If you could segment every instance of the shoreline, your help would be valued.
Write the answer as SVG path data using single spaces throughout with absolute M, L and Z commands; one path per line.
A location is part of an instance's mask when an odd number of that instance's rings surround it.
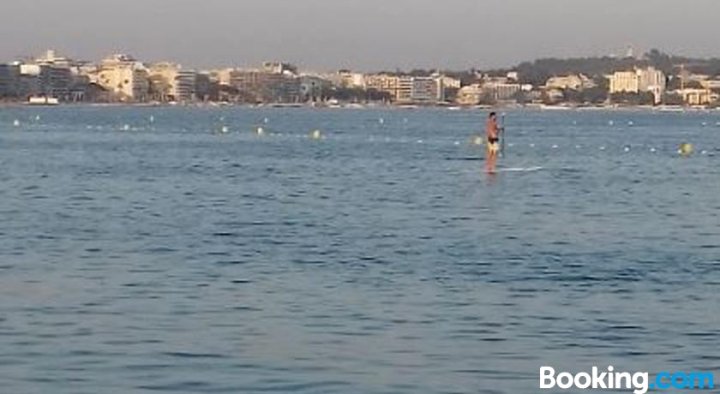
M 720 112 L 720 107 L 692 106 L 671 106 L 667 105 L 649 106 L 603 105 L 599 106 L 577 105 L 511 104 L 491 105 L 476 105 L 472 106 L 464 105 L 440 104 L 427 105 L 421 104 L 373 104 L 344 103 L 336 105 L 323 105 L 284 103 L 254 104 L 234 103 L 90 103 L 61 103 L 57 105 L 34 105 L 22 102 L 0 102 L 0 109 L 35 108 L 70 108 L 75 107 L 84 108 L 188 108 L 209 109 L 232 108 L 261 109 L 307 109 L 330 110 L 438 110 L 456 111 L 509 110 L 525 110 L 554 112 L 566 111 L 570 112 L 581 111 L 596 111 L 611 112 L 638 111 L 664 113 L 707 112 Z

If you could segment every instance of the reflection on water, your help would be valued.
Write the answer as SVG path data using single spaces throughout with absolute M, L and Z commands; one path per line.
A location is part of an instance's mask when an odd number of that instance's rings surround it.
M 536 393 L 538 366 L 548 364 L 572 370 L 610 363 L 625 370 L 718 369 L 720 360 L 714 352 L 720 333 L 717 315 L 720 255 L 719 130 L 715 114 L 583 113 L 518 112 L 507 115 L 508 148 L 497 175 L 490 177 L 483 172 L 482 149 L 466 142 L 481 128 L 484 114 L 461 111 L 359 111 L 69 107 L 48 109 L 2 109 L 0 117 L 0 376 L 6 392 L 108 393 L 144 392 L 457 393 Z M 677 156 L 678 145 L 692 141 L 697 153 L 687 160 Z M 317 129 L 325 139 L 308 138 Z

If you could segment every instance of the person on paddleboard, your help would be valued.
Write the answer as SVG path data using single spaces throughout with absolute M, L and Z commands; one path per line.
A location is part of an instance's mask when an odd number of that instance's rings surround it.
M 486 122 L 486 136 L 487 156 L 486 161 L 488 173 L 494 173 L 498 154 L 500 150 L 500 135 L 501 129 L 498 123 L 497 114 L 491 111 Z

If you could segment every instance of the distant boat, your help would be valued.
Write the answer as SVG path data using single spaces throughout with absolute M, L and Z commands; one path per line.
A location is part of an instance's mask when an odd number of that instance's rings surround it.
M 59 105 L 59 101 L 57 98 L 49 97 L 30 97 L 27 103 L 28 105 L 41 106 L 55 106 Z

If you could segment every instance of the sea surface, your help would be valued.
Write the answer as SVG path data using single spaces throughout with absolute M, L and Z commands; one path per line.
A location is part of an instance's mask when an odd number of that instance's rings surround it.
M 483 148 L 469 144 L 485 122 L 483 111 L 427 109 L 405 110 L 83 107 L 0 107 L 0 393 L 347 393 L 352 394 L 537 393 L 540 365 L 583 372 L 596 365 L 631 371 L 720 370 L 720 112 L 667 113 L 643 111 L 508 111 L 504 117 L 508 137 L 498 175 L 484 173 Z M 676 152 L 682 142 L 692 143 L 696 152 L 686 159 Z

